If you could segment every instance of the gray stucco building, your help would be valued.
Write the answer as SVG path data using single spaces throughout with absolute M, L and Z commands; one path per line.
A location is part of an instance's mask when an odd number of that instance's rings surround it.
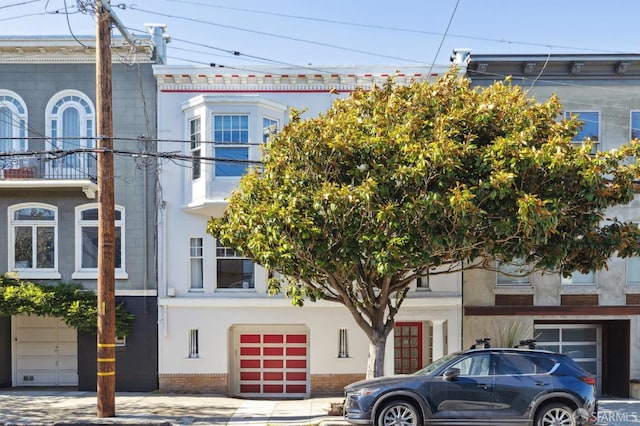
M 90 291 L 97 288 L 97 209 L 98 205 L 96 157 L 96 96 L 95 41 L 93 37 L 66 37 L 0 37 L 0 152 L 4 154 L 0 159 L 0 222 L 7 232 L 0 232 L 0 271 L 16 272 L 21 280 L 39 283 L 79 283 Z M 116 300 L 134 315 L 131 334 L 117 341 L 116 364 L 116 391 L 147 391 L 157 389 L 157 285 L 155 261 L 155 214 L 156 162 L 154 157 L 137 155 L 155 150 L 156 126 L 156 96 L 152 65 L 163 62 L 164 49 L 163 26 L 149 26 L 150 37 L 140 37 L 135 51 L 122 38 L 114 37 L 112 44 L 112 94 L 115 161 Z M 57 318 L 18 315 L 10 318 L 0 316 L 0 386 L 76 386 L 81 390 L 96 389 L 96 336 L 70 328 Z
M 515 277 L 493 272 L 467 271 L 463 278 L 463 346 L 468 346 L 481 337 L 497 338 L 507 330 L 526 330 L 529 338 L 535 337 L 540 345 L 551 350 L 569 353 L 585 368 L 596 376 L 599 394 L 615 397 L 638 397 L 637 380 L 640 376 L 640 258 L 612 258 L 605 269 L 587 274 L 575 273 L 568 279 L 556 274 L 534 272 L 525 277 Z M 473 85 L 483 87 L 511 76 L 512 85 L 519 85 L 538 101 L 544 101 L 554 93 L 558 96 L 565 114 L 577 115 L 584 124 L 574 141 L 579 144 L 587 136 L 594 142 L 594 150 L 610 150 L 640 135 L 640 55 L 472 55 L 467 70 Z M 640 199 L 638 194 L 630 204 L 617 207 L 608 213 L 622 220 L 640 222 Z

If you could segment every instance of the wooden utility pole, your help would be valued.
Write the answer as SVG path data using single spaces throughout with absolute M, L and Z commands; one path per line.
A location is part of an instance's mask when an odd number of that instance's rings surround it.
M 96 89 L 98 150 L 97 157 L 98 199 L 98 308 L 97 365 L 97 417 L 115 417 L 115 341 L 116 337 L 115 326 L 115 210 L 114 180 L 113 139 L 111 37 L 110 31 L 111 15 L 108 8 L 103 7 L 103 0 L 97 0 L 95 5 L 97 22 L 96 35 Z

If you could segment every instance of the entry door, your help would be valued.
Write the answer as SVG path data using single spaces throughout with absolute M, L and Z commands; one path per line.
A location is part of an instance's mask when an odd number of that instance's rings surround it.
M 74 386 L 78 385 L 77 360 L 77 333 L 75 329 L 69 327 L 62 321 L 56 318 L 50 317 L 21 315 L 13 317 L 14 363 L 14 386 Z
M 422 322 L 396 322 L 394 330 L 394 374 L 409 374 L 413 373 L 422 367 Z
M 234 373 L 236 394 L 245 397 L 307 397 L 309 393 L 309 336 L 308 329 L 303 326 L 234 326 L 235 373 Z

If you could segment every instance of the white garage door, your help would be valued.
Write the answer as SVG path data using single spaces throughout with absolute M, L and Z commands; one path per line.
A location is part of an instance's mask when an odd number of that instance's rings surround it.
M 77 333 L 75 329 L 69 327 L 62 321 L 57 318 L 21 315 L 13 317 L 15 373 L 14 380 L 14 386 L 74 386 L 78 385 L 77 362 Z

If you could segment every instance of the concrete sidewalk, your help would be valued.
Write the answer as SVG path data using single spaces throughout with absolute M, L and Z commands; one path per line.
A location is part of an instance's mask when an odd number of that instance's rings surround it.
M 251 425 L 255 426 L 262 425 L 316 425 L 320 426 L 339 425 L 346 425 L 341 416 L 328 416 L 331 403 L 342 402 L 342 397 L 324 398 L 314 398 L 303 400 L 245 400 L 212 395 L 193 395 L 150 393 L 116 393 L 116 416 L 108 418 L 97 418 L 97 397 L 95 392 L 47 390 L 11 390 L 0 390 L 0 425 L 108 425 L 119 424 L 142 425 Z
M 254 400 L 230 398 L 217 395 L 195 395 L 152 393 L 116 393 L 116 416 L 111 418 L 97 418 L 97 397 L 95 392 L 53 389 L 0 389 L 0 425 L 7 426 L 38 425 L 135 425 L 172 426 L 176 425 L 289 426 L 339 426 L 349 425 L 339 416 L 329 416 L 328 412 L 332 403 L 342 403 L 342 397 L 313 398 L 302 400 Z M 640 401 L 629 399 L 600 399 L 598 426 L 631 426 L 640 425 Z

